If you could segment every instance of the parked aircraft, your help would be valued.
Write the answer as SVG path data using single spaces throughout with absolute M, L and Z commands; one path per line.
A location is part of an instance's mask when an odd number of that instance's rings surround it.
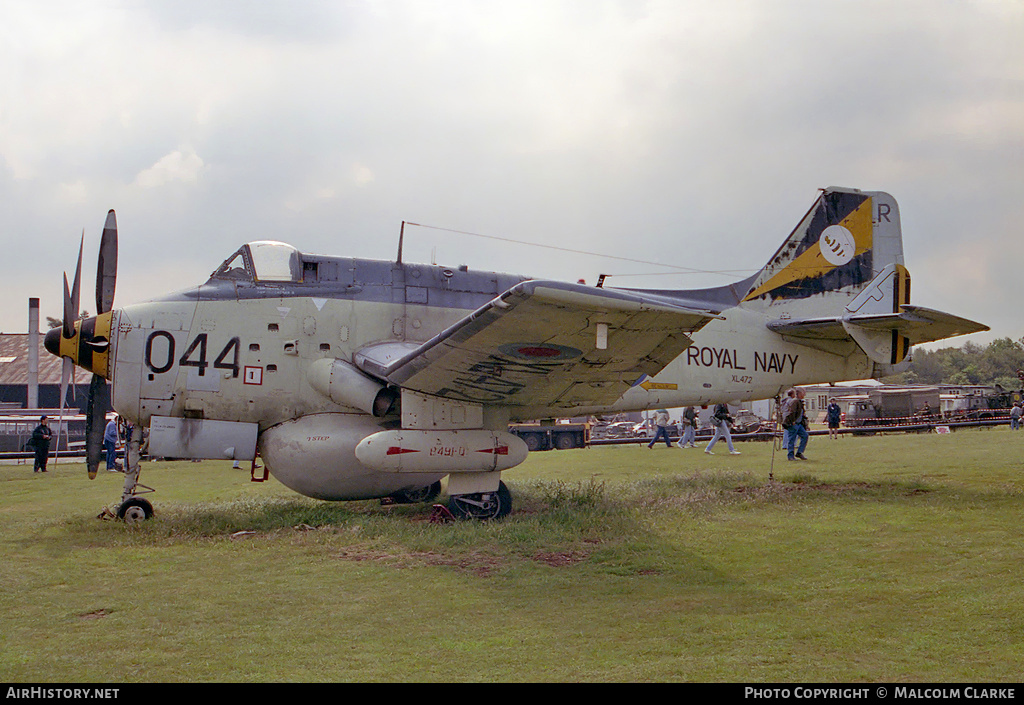
M 771 398 L 792 385 L 860 379 L 889 373 L 906 360 L 912 345 L 988 329 L 982 324 L 910 304 L 897 202 L 887 193 L 830 187 L 824 190 L 766 265 L 753 276 L 727 286 L 695 290 L 651 290 L 598 287 L 442 266 L 313 255 L 276 241 L 249 242 L 226 259 L 202 285 L 144 303 L 112 308 L 116 263 L 116 220 L 111 210 L 104 229 L 97 285 L 97 316 L 77 322 L 82 249 L 73 288 L 65 284 L 65 325 L 46 334 L 46 348 L 54 354 L 93 372 L 96 386 L 111 380 L 114 410 L 133 424 L 119 517 L 148 518 L 153 507 L 138 494 L 138 450 L 147 426 L 150 454 L 181 458 L 262 459 L 271 474 L 298 493 L 326 500 L 383 498 L 412 501 L 434 498 L 447 475 L 450 512 L 460 517 L 495 518 L 508 514 L 512 500 L 500 474 L 525 460 L 526 445 L 506 429 L 512 421 Z M 101 440 L 94 431 L 89 440 L 89 474 L 95 476 Z

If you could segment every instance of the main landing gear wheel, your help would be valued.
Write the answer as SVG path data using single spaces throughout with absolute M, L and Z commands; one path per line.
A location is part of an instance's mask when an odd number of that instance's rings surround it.
M 409 504 L 429 502 L 435 499 L 441 493 L 441 482 L 438 481 L 433 484 L 416 489 L 399 491 L 389 496 L 396 504 Z
M 153 507 L 147 500 L 136 497 L 127 500 L 118 507 L 117 513 L 117 517 L 128 524 L 135 524 L 150 519 L 153 514 Z
M 511 512 L 511 495 L 504 482 L 499 482 L 499 488 L 496 492 L 454 495 L 449 498 L 448 509 L 456 519 L 472 519 L 484 521 L 503 518 Z

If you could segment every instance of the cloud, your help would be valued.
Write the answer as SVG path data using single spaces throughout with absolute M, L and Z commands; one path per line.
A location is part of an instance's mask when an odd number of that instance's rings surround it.
M 95 240 L 106 209 L 115 207 L 123 224 L 122 268 L 135 274 L 150 266 L 152 246 L 173 241 L 166 268 L 207 273 L 245 240 L 283 239 L 311 252 L 378 258 L 392 257 L 402 220 L 727 273 L 652 276 L 660 268 L 583 255 L 548 257 L 536 250 L 438 230 L 406 229 L 406 259 L 419 259 L 569 279 L 615 273 L 621 285 L 683 288 L 723 284 L 763 265 L 816 196 L 816 189 L 831 184 L 889 191 L 900 201 L 915 303 L 1014 328 L 998 334 L 1021 337 L 1010 293 L 990 283 L 983 302 L 950 291 L 947 270 L 971 243 L 973 277 L 1001 283 L 1023 214 L 1024 102 L 1024 5 L 1005 2 L 811 3 L 803 0 L 690 2 L 684 0 L 334 3 L 229 3 L 151 1 L 127 5 L 45 2 L 12 6 L 6 13 L 0 55 L 6 79 L 0 89 L 0 192 L 11 263 L 33 257 L 21 234 L 32 232 L 60 245 L 48 263 L 58 295 L 61 269 L 71 267 L 80 231 Z M 142 275 L 118 285 L 121 304 L 161 293 Z M 11 267 L 2 273 L 12 295 L 22 298 L 36 283 Z M 16 305 L 13 311 L 0 327 L 24 326 Z
M 144 188 L 156 188 L 172 182 L 194 183 L 198 181 L 205 167 L 203 160 L 193 151 L 184 152 L 176 150 L 159 159 L 153 166 L 140 172 L 135 179 L 135 183 Z

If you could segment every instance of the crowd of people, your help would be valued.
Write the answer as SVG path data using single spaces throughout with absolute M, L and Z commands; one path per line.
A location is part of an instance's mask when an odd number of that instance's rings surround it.
M 34 472 L 47 472 L 47 466 L 50 450 L 50 444 L 53 437 L 53 432 L 49 424 L 47 416 L 43 415 L 32 433 L 30 442 L 34 452 Z M 103 444 L 107 470 L 111 472 L 118 472 L 122 469 L 116 458 L 118 445 L 121 443 L 117 416 L 108 421 L 104 429 Z
M 725 403 L 716 405 L 712 415 L 712 424 L 715 430 L 713 437 L 705 449 L 705 453 L 713 455 L 712 449 L 719 440 L 724 438 L 730 453 L 734 455 L 739 455 L 741 451 L 736 450 L 733 444 L 730 430 L 734 420 Z M 678 448 L 696 448 L 695 442 L 698 419 L 698 414 L 695 407 L 690 406 L 685 408 L 680 420 L 682 430 L 678 443 Z M 669 435 L 669 429 L 671 425 L 668 410 L 659 408 L 654 417 L 655 434 L 649 443 L 648 448 L 652 448 L 659 440 L 663 439 L 669 448 L 673 447 Z
M 782 447 L 787 451 L 787 459 L 791 461 L 806 460 L 805 452 L 809 439 L 809 422 L 804 401 L 806 394 L 802 388 L 791 388 L 778 406 L 778 419 L 783 431 Z M 710 419 L 714 434 L 704 450 L 706 454 L 713 455 L 713 447 L 724 438 L 730 454 L 739 456 L 740 452 L 734 447 L 731 432 L 734 421 L 727 404 L 722 403 L 715 406 Z M 678 423 L 680 430 L 678 448 L 696 448 L 696 433 L 699 423 L 699 414 L 694 406 L 684 408 Z M 674 425 L 666 409 L 659 409 L 654 416 L 654 435 L 647 446 L 650 450 L 662 439 L 669 448 L 673 447 L 669 433 L 670 427 Z M 831 398 L 825 414 L 829 439 L 838 439 L 842 416 L 841 408 L 835 398 Z M 1024 410 L 1017 405 L 1017 428 L 1023 420 Z
M 809 439 L 809 422 L 804 401 L 806 394 L 803 389 L 795 387 L 789 390 L 778 405 L 778 420 L 783 432 L 782 446 L 786 451 L 788 461 L 806 460 L 805 452 Z M 717 404 L 709 421 L 715 433 L 705 448 L 705 454 L 714 455 L 712 450 L 719 440 L 725 440 L 730 453 L 736 455 L 740 454 L 733 445 L 731 434 L 733 419 L 726 404 Z M 678 443 L 678 448 L 696 448 L 696 433 L 699 422 L 697 410 L 693 406 L 685 408 L 679 421 L 681 431 Z M 839 432 L 843 416 L 841 408 L 833 396 L 826 407 L 824 420 L 827 426 L 829 440 L 837 440 L 842 436 Z M 670 422 L 668 410 L 659 409 L 655 417 L 656 434 L 647 447 L 651 448 L 663 438 L 667 447 L 673 447 L 669 435 Z M 1017 400 L 1009 411 L 1010 430 L 1020 430 L 1024 423 L 1024 403 Z

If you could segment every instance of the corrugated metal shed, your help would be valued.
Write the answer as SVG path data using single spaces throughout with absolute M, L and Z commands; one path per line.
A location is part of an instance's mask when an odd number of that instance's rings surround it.
M 27 403 L 28 381 L 28 333 L 18 334 L 0 333 L 0 401 L 22 407 Z M 60 406 L 61 359 L 47 352 L 43 346 L 43 335 L 40 333 L 38 362 L 39 374 L 39 407 L 56 408 Z M 67 406 L 84 411 L 87 405 L 89 385 L 92 374 L 77 367 L 71 380 L 74 384 L 68 394 Z M 99 402 L 109 407 L 109 385 L 105 385 Z
M 28 353 L 29 337 L 28 333 L 20 334 L 0 333 L 0 384 L 28 384 Z M 38 343 L 39 384 L 60 384 L 62 364 L 61 359 L 47 352 L 43 346 L 44 332 L 40 332 Z M 79 370 L 75 380 L 80 383 L 82 375 L 89 376 L 90 373 Z

